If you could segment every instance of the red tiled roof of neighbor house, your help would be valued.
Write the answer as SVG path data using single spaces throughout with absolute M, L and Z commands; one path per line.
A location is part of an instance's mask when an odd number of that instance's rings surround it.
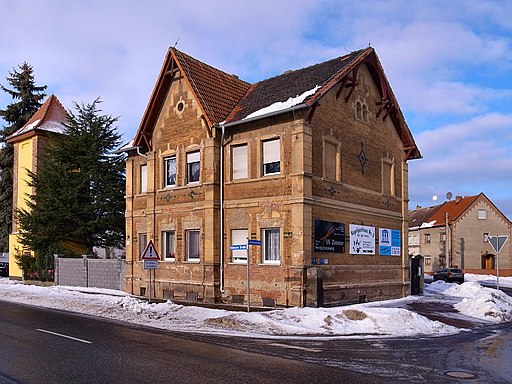
M 442 205 L 428 221 L 435 221 L 434 226 L 446 225 L 446 221 L 445 214 L 448 213 L 448 219 L 451 221 L 455 220 L 463 213 L 478 199 L 480 195 L 473 196 L 469 196 L 465 197 L 457 196 L 454 200 L 448 201 L 442 204 Z
M 37 131 L 44 131 L 58 133 L 62 133 L 66 127 L 63 125 L 69 121 L 69 115 L 58 99 L 55 95 L 51 95 L 29 120 L 25 125 L 7 138 L 7 142 L 17 141 L 26 137 L 31 134 L 33 134 Z
M 409 228 L 417 228 L 422 226 L 422 224 L 431 222 L 431 218 L 435 213 L 442 206 L 441 204 L 436 206 L 426 207 L 420 207 L 412 211 L 409 211 L 409 225 L 408 223 Z

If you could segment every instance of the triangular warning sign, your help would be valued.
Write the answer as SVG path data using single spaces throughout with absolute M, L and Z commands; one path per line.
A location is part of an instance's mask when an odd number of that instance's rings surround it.
M 153 240 L 150 240 L 145 249 L 141 257 L 142 260 L 160 260 L 160 257 L 152 241 Z

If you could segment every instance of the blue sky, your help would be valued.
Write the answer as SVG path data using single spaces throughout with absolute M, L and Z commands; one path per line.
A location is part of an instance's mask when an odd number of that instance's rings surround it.
M 142 1 L 128 0 L 0 0 L 0 83 L 5 85 L 8 73 L 25 61 L 33 66 L 37 84 L 48 85 L 48 94 L 55 94 L 69 110 L 75 101 L 88 103 L 101 96 L 103 112 L 119 117 L 118 128 L 127 141 L 134 136 L 154 85 L 167 49 L 178 41 L 178 48 L 202 61 L 252 82 L 326 60 L 370 45 L 375 48 L 424 159 L 409 162 L 410 208 L 433 205 L 432 195 L 438 196 L 437 204 L 444 201 L 447 192 L 463 196 L 485 193 L 503 213 L 512 219 L 512 17 L 512 1 L 424 1 L 258 0 L 181 1 L 167 0 Z M 0 95 L 0 108 L 4 107 L 12 101 L 3 91 Z

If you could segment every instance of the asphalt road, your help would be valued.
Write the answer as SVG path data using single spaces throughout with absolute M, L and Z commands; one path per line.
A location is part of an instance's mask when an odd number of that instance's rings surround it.
M 200 336 L 188 338 L 166 332 L 160 332 L 96 318 L 14 304 L 0 301 L 0 384 L 23 383 L 31 384 L 52 383 L 233 383 L 377 383 L 382 381 L 373 375 L 299 360 L 285 359 L 275 354 L 255 354 L 248 348 L 232 348 L 228 339 L 213 343 L 202 341 Z

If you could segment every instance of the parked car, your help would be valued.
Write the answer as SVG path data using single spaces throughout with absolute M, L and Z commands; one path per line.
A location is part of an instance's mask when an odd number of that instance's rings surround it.
M 464 273 L 461 269 L 457 268 L 443 268 L 440 270 L 436 271 L 433 275 L 433 281 L 442 280 L 446 282 L 452 282 L 463 283 L 464 281 Z

